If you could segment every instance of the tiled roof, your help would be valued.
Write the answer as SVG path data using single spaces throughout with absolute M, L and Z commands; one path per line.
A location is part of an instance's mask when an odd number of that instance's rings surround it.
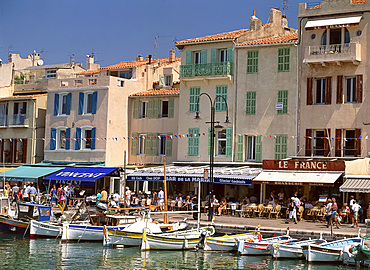
M 47 94 L 36 94 L 34 95 L 20 95 L 12 96 L 4 97 L 0 97 L 0 100 L 18 99 L 29 99 L 43 96 L 47 96 Z
M 180 89 L 174 88 L 170 89 L 157 89 L 146 91 L 141 92 L 130 95 L 133 97 L 136 96 L 172 96 L 179 95 L 180 93 Z
M 363 4 L 367 3 L 367 0 L 352 0 L 352 4 Z
M 257 45 L 278 44 L 281 43 L 293 43 L 297 41 L 298 39 L 298 34 L 296 33 L 294 34 L 287 35 L 274 37 L 264 39 L 256 40 L 249 42 L 241 43 L 237 44 L 237 48 L 238 46 Z
M 105 67 L 99 68 L 102 70 L 111 70 L 128 68 L 137 67 L 147 64 L 148 64 L 148 60 L 144 59 L 146 60 L 138 61 L 124 61 L 120 62 L 120 63 Z M 168 58 L 162 58 L 158 59 L 152 59 L 152 63 L 160 62 L 160 65 L 167 65 L 172 63 L 174 62 L 170 62 Z M 181 57 L 176 57 L 175 60 L 175 62 L 179 62 L 181 61 Z
M 223 40 L 234 39 L 245 33 L 249 32 L 249 29 L 239 29 L 241 30 L 237 30 L 229 32 L 222 33 L 195 38 L 188 39 L 177 42 L 176 41 L 176 45 L 180 45 L 190 43 L 196 43 L 208 41 L 212 41 Z
M 85 71 L 81 72 L 75 74 L 77 75 L 84 75 L 95 74 L 100 72 L 100 70 L 86 70 L 88 71 Z
M 309 9 L 314 9 L 321 8 L 321 4 L 314 6 Z

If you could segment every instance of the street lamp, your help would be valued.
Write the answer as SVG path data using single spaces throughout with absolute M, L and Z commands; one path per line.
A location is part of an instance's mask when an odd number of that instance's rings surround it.
M 210 177 L 209 206 L 208 221 L 211 221 L 213 217 L 213 206 L 212 202 L 213 192 L 213 185 L 214 181 L 213 177 L 214 159 L 214 146 L 215 132 L 215 128 L 222 128 L 219 121 L 215 121 L 215 104 L 217 99 L 220 98 L 223 100 L 226 106 L 226 118 L 225 123 L 230 123 L 228 115 L 228 109 L 227 100 L 222 96 L 216 96 L 213 102 L 212 99 L 209 94 L 205 93 L 201 93 L 198 99 L 198 109 L 196 113 L 195 119 L 199 120 L 200 118 L 199 113 L 199 109 L 200 97 L 205 94 L 208 98 L 210 102 L 211 108 L 211 118 L 210 122 L 205 122 L 211 124 L 211 128 L 210 132 L 211 136 L 210 141 L 210 173 Z M 217 123 L 217 126 L 215 126 L 215 123 Z

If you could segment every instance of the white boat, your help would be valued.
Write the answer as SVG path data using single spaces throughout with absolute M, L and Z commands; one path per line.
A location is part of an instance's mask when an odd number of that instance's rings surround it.
M 319 244 L 326 243 L 326 240 L 320 239 L 317 239 L 313 240 L 308 240 L 296 242 L 290 242 L 286 244 L 275 243 L 270 245 L 269 249 L 273 258 L 286 258 L 297 259 L 304 258 L 304 255 L 302 249 L 302 245 L 315 244 Z
M 251 233 L 238 234 L 221 236 L 219 237 L 206 237 L 204 248 L 205 251 L 223 251 L 227 252 L 236 251 L 237 249 L 237 241 L 240 240 L 244 240 L 246 241 L 257 237 L 257 236 L 256 232 L 249 232 Z
M 63 227 L 62 224 L 47 222 L 40 222 L 35 220 L 31 220 L 30 227 L 30 237 L 31 239 L 38 238 L 56 238 L 62 235 L 62 231 Z
M 63 222 L 62 242 L 77 241 L 103 241 L 104 237 L 104 226 L 100 226 L 88 224 L 74 224 Z M 118 230 L 122 230 L 130 224 L 135 223 L 138 217 L 132 216 L 107 216 L 107 217 L 115 220 L 114 224 L 118 224 L 113 226 L 106 226 L 107 229 Z
M 201 240 L 203 235 L 203 239 L 208 235 L 212 235 L 216 232 L 213 226 L 201 228 L 175 232 L 159 234 L 147 234 L 145 229 L 142 239 L 141 249 L 142 251 L 153 250 L 180 250 L 193 249 L 197 247 Z
M 149 218 L 143 218 L 132 224 L 128 225 L 125 229 L 121 230 L 117 230 L 111 229 L 107 227 L 104 233 L 104 237 L 103 246 L 115 246 L 119 245 L 128 246 L 140 246 L 142 241 L 143 232 L 144 228 L 147 228 L 147 232 L 153 234 L 160 234 L 164 232 L 175 231 L 183 230 L 187 228 L 188 224 L 184 222 L 168 223 L 160 223 L 154 222 Z
M 360 236 L 361 238 L 361 244 L 358 244 L 358 243 L 346 245 L 343 250 L 342 261 L 343 259 L 343 264 L 348 265 L 353 265 L 357 267 L 361 266 L 361 265 L 369 267 L 370 265 L 370 238 L 368 238 L 364 236 Z
M 302 245 L 302 249 L 305 257 L 308 262 L 338 262 L 342 261 L 342 256 L 344 248 L 348 245 L 355 244 L 361 244 L 361 240 L 360 236 L 355 238 L 352 238 L 339 240 L 320 245 L 314 244 Z
M 269 255 L 270 253 L 269 248 L 270 250 L 270 244 L 276 243 L 285 244 L 293 241 L 295 240 L 288 235 L 284 235 L 286 236 L 281 236 L 263 239 L 264 240 L 251 240 L 253 241 L 238 240 L 238 253 L 241 255 Z

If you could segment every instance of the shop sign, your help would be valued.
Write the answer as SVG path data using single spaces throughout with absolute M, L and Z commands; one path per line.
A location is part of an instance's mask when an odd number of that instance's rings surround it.
M 308 160 L 263 160 L 262 168 L 266 170 L 283 170 L 306 171 L 345 171 L 345 161 L 332 161 L 312 160 L 306 161 Z

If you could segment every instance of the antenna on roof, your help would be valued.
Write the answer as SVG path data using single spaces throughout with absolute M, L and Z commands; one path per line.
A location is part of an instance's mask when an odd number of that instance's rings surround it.
M 176 40 L 177 42 L 177 37 L 175 36 L 173 40 L 173 48 L 171 49 L 175 50 L 176 47 L 175 46 Z
M 153 59 L 155 59 L 155 54 L 156 48 L 160 47 L 159 46 L 159 43 L 157 42 L 159 38 L 172 37 L 172 35 L 161 36 L 157 35 L 156 37 L 155 35 L 154 50 L 153 55 Z
M 284 16 L 286 13 L 287 8 L 288 10 L 288 0 L 283 0 L 283 5 L 282 10 L 284 12 L 282 12 Z

